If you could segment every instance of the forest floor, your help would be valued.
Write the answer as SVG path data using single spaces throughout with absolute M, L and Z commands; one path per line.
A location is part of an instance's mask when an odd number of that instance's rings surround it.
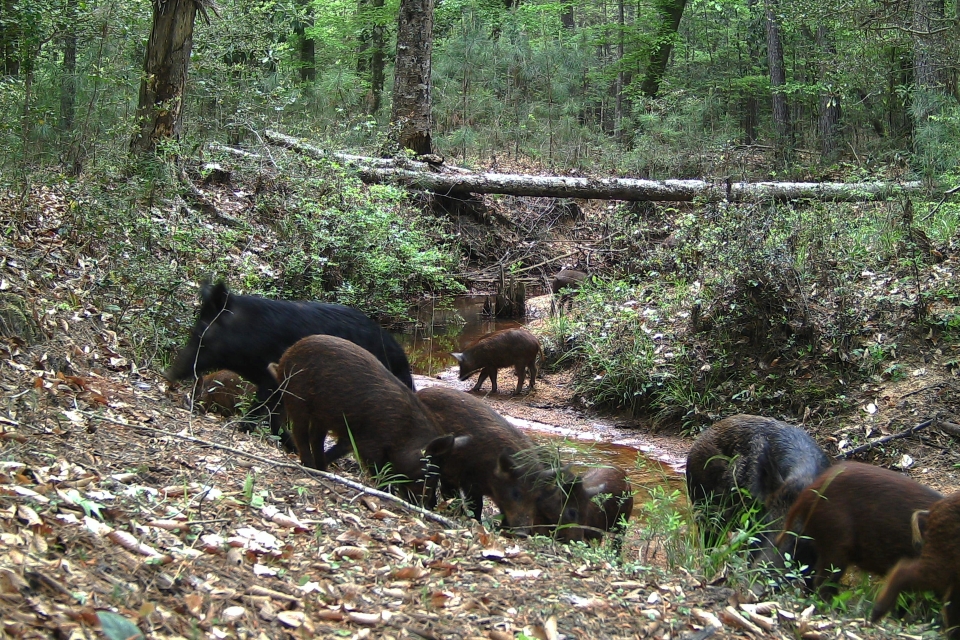
M 547 539 L 510 539 L 447 512 L 442 519 L 337 480 L 364 481 L 350 459 L 326 476 L 310 472 L 258 434 L 240 432 L 236 421 L 185 409 L 182 390 L 171 390 L 156 371 L 140 369 L 126 356 L 122 337 L 105 327 L 107 312 L 81 302 L 82 312 L 51 304 L 35 320 L 44 334 L 31 341 L 9 336 L 0 345 L 0 637 L 72 639 L 106 637 L 235 638 L 616 638 L 699 639 L 708 637 L 903 638 L 904 623 L 890 618 L 875 626 L 863 621 L 870 602 L 832 608 L 789 589 L 756 597 L 735 566 L 708 576 L 679 554 L 677 539 L 690 536 L 682 520 L 671 530 L 652 526 L 666 505 L 637 506 L 620 555 L 610 546 L 562 545 Z M 960 407 L 954 350 L 943 353 L 923 341 L 901 347 L 907 377 L 851 389 L 856 410 L 840 419 L 809 427 L 832 456 L 856 434 L 859 440 L 894 433 L 933 417 L 960 423 Z M 664 484 L 673 485 L 691 439 L 654 431 L 632 418 L 588 412 L 574 395 L 568 372 L 548 372 L 531 394 L 512 395 L 512 375 L 501 373 L 501 394 L 485 396 L 498 411 L 563 435 L 631 444 L 663 463 Z M 1 240 L 0 290 L 50 302 L 95 285 L 83 264 L 67 263 L 60 237 L 39 232 Z M 953 437 L 934 426 L 868 452 L 859 459 L 903 467 L 912 476 L 943 491 L 957 490 L 960 459 Z M 447 370 L 433 383 L 468 387 Z M 913 624 L 910 638 L 931 633 L 929 625 Z

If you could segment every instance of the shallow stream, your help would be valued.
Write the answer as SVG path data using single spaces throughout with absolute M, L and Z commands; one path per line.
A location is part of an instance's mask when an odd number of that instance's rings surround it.
M 500 394 L 486 394 L 484 399 L 496 410 L 540 443 L 555 442 L 560 449 L 562 460 L 584 466 L 612 463 L 627 471 L 636 490 L 663 485 L 666 490 L 682 489 L 685 454 L 689 443 L 677 437 L 651 435 L 644 429 L 629 429 L 617 426 L 602 416 L 589 414 L 572 406 L 543 401 L 543 397 L 550 394 L 544 388 L 551 384 L 552 375 L 538 381 L 537 391 L 530 395 L 513 396 L 515 380 L 512 370 L 502 369 L 500 373 Z M 466 296 L 455 299 L 450 310 L 427 304 L 417 310 L 418 328 L 405 332 L 393 333 L 407 353 L 418 388 L 437 385 L 469 390 L 476 381 L 476 375 L 464 382 L 458 380 L 456 362 L 449 354 L 453 351 L 461 351 L 483 334 L 505 328 L 522 326 L 522 322 L 497 320 L 484 315 L 482 309 L 487 296 Z M 483 391 L 490 391 L 489 382 Z

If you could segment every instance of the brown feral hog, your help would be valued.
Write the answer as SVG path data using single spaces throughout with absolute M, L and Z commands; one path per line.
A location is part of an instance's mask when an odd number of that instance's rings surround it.
M 221 370 L 204 376 L 198 380 L 194 387 L 194 401 L 206 411 L 218 413 L 225 416 L 235 415 L 243 404 L 253 400 L 256 389 L 255 385 L 244 380 L 237 374 L 228 370 Z
M 743 512 L 754 507 L 762 508 L 764 525 L 779 531 L 781 521 L 801 491 L 830 466 L 831 461 L 813 439 L 801 429 L 771 418 L 749 415 L 736 415 L 721 420 L 701 434 L 694 443 L 688 455 L 686 469 L 686 481 L 691 502 L 696 506 L 711 506 L 720 520 L 717 526 L 707 525 L 711 542 L 716 544 L 719 533 Z M 760 558 L 778 563 L 769 534 L 763 534 L 760 544 Z M 800 547 L 790 553 L 809 566 L 814 562 L 812 545 L 800 543 Z
M 863 463 L 844 462 L 827 470 L 800 494 L 784 521 L 784 530 L 777 542 L 780 547 L 791 544 L 795 535 L 811 538 L 817 554 L 814 570 L 813 587 L 830 594 L 833 589 L 823 585 L 829 579 L 838 583 L 848 566 L 853 565 L 871 573 L 885 575 L 901 558 L 913 558 L 919 555 L 912 534 L 911 519 L 915 511 L 927 509 L 942 497 L 938 492 L 894 471 Z
M 427 478 L 427 464 L 422 455 L 423 448 L 441 433 L 413 391 L 382 365 L 374 355 L 354 343 L 334 336 L 314 335 L 299 340 L 285 352 L 275 370 L 282 392 L 282 403 L 303 465 L 323 470 L 333 461 L 355 449 L 361 463 L 377 474 L 389 463 L 391 476 L 401 476 L 409 482 L 404 486 L 409 496 L 426 498 L 427 507 L 432 507 L 435 499 L 436 477 Z M 337 437 L 336 445 L 324 452 L 324 439 L 330 431 Z
M 541 499 L 538 519 L 536 523 L 542 532 L 542 528 L 556 526 L 556 538 L 565 542 L 599 539 L 607 530 L 622 534 L 633 510 L 633 491 L 623 470 L 614 466 L 604 466 L 590 469 L 581 476 L 572 476 L 567 468 L 563 471 L 560 490 L 553 493 L 549 499 Z
M 454 497 L 461 488 L 466 495 L 472 515 L 481 522 L 483 496 L 490 496 L 503 516 L 504 526 L 520 533 L 528 533 L 534 517 L 536 497 L 535 481 L 546 468 L 537 458 L 534 442 L 481 400 L 461 391 L 440 387 L 428 387 L 417 392 L 417 396 L 432 416 L 434 423 L 447 433 L 429 444 L 424 451 L 439 469 L 444 497 Z M 514 463 L 515 454 L 519 461 Z
M 517 395 L 521 392 L 526 372 L 529 368 L 529 389 L 534 389 L 537 372 L 536 360 L 541 351 L 539 340 L 530 332 L 521 328 L 512 328 L 494 332 L 481 337 L 463 352 L 450 354 L 460 363 L 459 380 L 464 381 L 479 369 L 480 375 L 472 391 L 477 392 L 487 378 L 491 379 L 493 393 L 497 393 L 497 376 L 499 368 L 513 366 L 518 380 L 516 391 Z
M 914 533 L 922 536 L 922 551 L 919 558 L 902 559 L 889 574 L 884 587 L 877 599 L 871 617 L 874 622 L 880 619 L 894 606 L 901 591 L 933 591 L 944 601 L 943 626 L 951 639 L 960 638 L 960 491 L 946 497 L 930 506 L 928 514 L 921 511 L 914 513 L 913 523 L 918 525 Z

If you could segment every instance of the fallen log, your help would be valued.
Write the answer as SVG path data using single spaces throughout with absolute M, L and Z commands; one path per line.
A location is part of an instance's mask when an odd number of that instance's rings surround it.
M 304 155 L 318 159 L 335 159 L 348 165 L 387 168 L 403 168 L 416 171 L 426 171 L 430 169 L 430 164 L 408 158 L 378 158 L 328 151 L 301 141 L 296 138 L 270 130 L 265 130 L 264 137 L 268 143 L 295 151 Z M 471 173 L 465 169 L 444 165 L 447 170 L 456 172 Z
M 374 158 L 327 151 L 289 136 L 268 130 L 263 134 L 267 142 L 316 158 L 335 159 L 357 169 L 362 180 L 367 183 L 388 183 L 459 198 L 472 194 L 503 194 L 521 196 L 639 201 L 663 201 L 686 202 L 698 199 L 709 201 L 795 200 L 800 199 L 853 202 L 873 200 L 920 190 L 923 184 L 918 181 L 900 183 L 878 182 L 845 183 L 771 182 L 713 182 L 702 180 L 654 180 L 623 178 L 597 178 L 486 173 L 474 173 L 462 168 L 401 158 Z
M 715 183 L 702 180 L 652 180 L 621 178 L 595 178 L 484 173 L 480 174 L 450 174 L 414 171 L 398 168 L 372 167 L 360 165 L 360 178 L 366 183 L 391 183 L 450 196 L 491 193 L 526 196 L 642 201 L 665 201 L 688 202 L 699 198 L 709 201 L 793 200 L 802 199 L 850 202 L 880 199 L 900 193 L 916 191 L 922 187 L 920 181 L 897 184 L 879 182 L 857 183 L 801 183 L 797 182 Z

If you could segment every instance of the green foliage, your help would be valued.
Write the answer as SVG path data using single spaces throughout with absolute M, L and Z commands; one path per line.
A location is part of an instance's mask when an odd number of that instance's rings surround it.
M 92 301 L 135 356 L 138 366 L 149 366 L 158 356 L 161 360 L 183 340 L 186 326 L 192 325 L 196 300 L 196 284 L 207 277 L 222 277 L 241 292 L 345 303 L 359 308 L 371 315 L 405 319 L 409 300 L 427 293 L 461 292 L 462 286 L 449 275 L 458 263 L 457 251 L 432 219 L 417 219 L 404 193 L 392 187 L 368 187 L 329 164 L 289 166 L 290 180 L 281 189 L 267 190 L 255 201 L 249 219 L 228 227 L 211 225 L 205 213 L 185 207 L 164 211 L 149 206 L 158 193 L 176 193 L 180 188 L 167 164 L 156 162 L 139 166 L 139 176 L 129 177 L 108 173 L 78 183 L 62 182 L 56 188 L 68 204 L 58 231 L 67 242 L 82 249 L 85 269 L 93 272 L 97 285 L 94 299 L 63 302 L 78 310 Z M 258 175 L 259 167 L 235 166 L 239 181 Z
M 643 237 L 647 222 L 625 214 L 617 218 L 623 259 L 618 266 L 630 276 L 587 282 L 576 299 L 573 312 L 547 321 L 544 341 L 547 354 L 554 360 L 576 364 L 577 392 L 600 406 L 617 406 L 693 432 L 718 414 L 737 412 L 767 413 L 773 405 L 788 413 L 819 405 L 823 411 L 841 411 L 845 406 L 844 386 L 855 380 L 900 379 L 909 374 L 897 356 L 897 340 L 879 327 L 896 322 L 923 300 L 926 313 L 921 324 L 941 330 L 948 337 L 957 335 L 960 290 L 948 271 L 929 270 L 930 249 L 920 247 L 917 220 L 924 219 L 932 247 L 951 246 L 958 208 L 924 205 L 914 212 L 913 232 L 905 233 L 901 202 L 860 205 L 813 203 L 797 206 L 746 204 L 704 208 L 676 214 L 673 249 L 652 251 L 635 240 Z

